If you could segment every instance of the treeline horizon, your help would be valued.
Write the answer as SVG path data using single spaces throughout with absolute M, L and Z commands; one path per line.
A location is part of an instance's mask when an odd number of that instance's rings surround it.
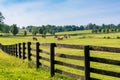
M 50 25 L 34 26 L 30 25 L 30 26 L 19 28 L 16 24 L 10 25 L 6 25 L 8 24 L 1 23 L 0 26 L 0 31 L 4 33 L 10 33 L 12 30 L 13 35 L 16 35 L 19 31 L 19 30 L 23 29 L 27 31 L 23 33 L 26 33 L 23 35 L 26 35 L 28 30 L 30 32 L 34 35 L 38 34 L 47 35 L 45 34 L 49 33 L 53 35 L 57 32 L 73 31 L 82 30 L 92 30 L 92 33 L 103 33 L 116 32 L 120 32 L 120 24 L 114 25 L 116 24 L 105 24 L 99 25 L 91 23 L 90 23 L 87 25 L 82 25 L 78 26 L 74 25 L 66 25 L 62 26 Z M 16 28 L 14 31 L 14 26 Z
M 98 25 L 90 23 L 89 24 L 84 26 L 84 25 L 77 26 L 75 25 L 67 25 L 63 26 L 49 25 L 35 26 L 30 26 L 24 27 L 21 29 L 25 29 L 29 31 L 29 32 L 33 32 L 33 34 L 37 34 L 38 33 L 46 35 L 44 34 L 49 33 L 54 35 L 57 31 L 58 32 L 73 31 L 82 30 L 92 30 L 92 33 L 97 33 L 99 30 L 99 33 L 102 32 L 103 29 L 103 32 L 106 32 L 107 29 L 107 33 L 109 29 L 114 32 L 118 30 L 119 32 L 120 30 L 119 31 L 120 27 L 120 24 L 116 25 L 112 24 L 109 24 L 105 25 L 107 24 Z
M 31 32 L 33 35 L 40 34 L 44 35 L 44 36 L 48 33 L 53 34 L 51 35 L 55 35 L 56 32 L 62 32 L 69 31 L 84 30 L 92 30 L 92 33 L 103 33 L 116 32 L 120 32 L 120 24 L 114 25 L 116 24 L 105 24 L 99 25 L 91 23 L 90 23 L 86 25 L 79 25 L 81 26 L 73 25 L 66 25 L 62 26 L 52 25 L 48 25 L 36 26 L 32 25 L 34 26 L 31 25 L 26 27 L 22 27 L 22 29 L 25 29 L 24 34 L 25 35 L 27 35 L 27 31 Z M 5 33 L 9 33 L 11 32 L 15 37 L 16 33 L 17 35 L 18 33 L 21 28 L 18 27 L 17 24 L 10 25 L 6 24 L 5 25 L 3 20 L 6 18 L 2 15 L 1 11 L 0 13 L 0 32 Z

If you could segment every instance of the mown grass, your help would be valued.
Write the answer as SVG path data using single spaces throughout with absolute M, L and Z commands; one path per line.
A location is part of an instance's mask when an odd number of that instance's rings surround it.
M 15 36 L 7 37 L 0 37 L 0 42 L 3 44 L 13 44 L 21 42 L 41 42 L 56 43 L 73 44 L 89 45 L 102 46 L 116 47 L 120 47 L 120 39 L 116 39 L 115 37 L 120 35 L 120 33 L 111 33 L 107 34 L 85 34 L 84 36 L 84 34 L 77 36 L 71 36 L 71 38 L 66 39 L 59 41 L 53 37 L 48 37 L 45 39 L 40 37 L 36 37 L 38 38 L 38 41 L 34 41 L 32 40 L 32 36 L 26 37 L 13 37 Z M 120 60 L 120 54 L 118 54 L 103 52 L 91 51 L 90 55 L 96 57 L 106 58 L 107 59 Z M 92 67 L 100 69 L 112 71 L 116 72 L 120 72 L 120 66 L 109 65 L 107 64 L 91 62 L 91 67 Z M 55 51 L 59 53 L 62 53 L 72 55 L 84 55 L 84 51 L 82 50 L 72 49 L 60 48 L 56 48 Z M 84 75 L 84 73 L 85 72 L 74 69 L 70 68 L 57 65 L 55 65 L 56 68 L 61 69 L 65 71 L 72 72 L 76 74 L 79 74 Z M 55 59 L 57 60 L 64 61 L 64 62 L 73 64 L 80 65 L 84 66 L 84 61 L 78 60 L 80 61 L 75 60 L 65 59 L 56 57 Z M 98 74 L 91 73 L 91 76 L 95 78 L 98 78 L 104 80 L 119 80 L 119 78 L 112 77 Z M 47 78 L 47 80 L 51 79 L 49 76 L 49 74 L 45 74 L 47 75 L 41 75 L 45 77 L 46 76 L 50 78 Z M 109 36 L 112 38 L 110 39 L 104 39 L 104 36 Z M 42 63 L 49 65 L 50 64 L 46 61 L 43 61 L 41 60 Z M 45 47 L 41 47 L 41 48 L 46 50 L 49 51 L 49 48 Z M 60 77 L 60 78 L 51 78 L 56 80 L 63 79 L 65 79 Z M 49 58 L 50 57 L 44 54 L 41 54 L 41 55 Z M 67 80 L 72 79 L 70 78 L 64 78 Z M 73 32 L 69 32 L 70 35 Z M 83 32 L 78 32 L 81 33 L 85 33 Z M 44 80 L 44 78 L 40 78 L 42 79 Z M 46 69 L 45 71 L 47 71 Z M 44 72 L 44 69 L 43 70 Z M 41 72 L 42 74 L 42 71 Z

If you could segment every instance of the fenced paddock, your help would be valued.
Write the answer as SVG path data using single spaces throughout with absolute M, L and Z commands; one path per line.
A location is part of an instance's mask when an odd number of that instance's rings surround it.
M 29 42 L 27 43 L 21 43 L 10 45 L 3 45 L 1 44 L 0 46 L 3 51 L 9 54 L 17 57 L 24 60 L 24 59 L 28 59 L 28 61 L 35 63 L 37 69 L 38 68 L 41 66 L 46 68 L 50 70 L 50 75 L 51 77 L 55 75 L 55 73 L 57 73 L 69 76 L 77 79 L 84 80 L 95 80 L 111 78 L 113 80 L 119 80 L 120 78 L 120 48 L 108 47 L 93 46 L 87 45 L 78 45 L 66 44 L 48 43 L 38 43 L 40 42 L 34 43 Z M 115 54 L 116 56 L 113 55 Z M 114 56 L 111 56 L 112 55 Z M 105 56 L 107 57 L 104 57 Z

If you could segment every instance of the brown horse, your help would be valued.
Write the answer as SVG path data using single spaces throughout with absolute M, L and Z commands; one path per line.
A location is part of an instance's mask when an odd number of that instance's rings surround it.
M 33 40 L 37 41 L 37 38 L 35 37 L 33 37 Z
M 57 38 L 59 36 L 55 35 L 54 34 L 54 38 Z
M 63 40 L 64 38 L 64 36 L 61 36 L 57 37 L 57 40 Z
M 46 35 L 42 35 L 42 38 L 46 38 Z
M 64 37 L 66 38 L 70 38 L 70 35 L 69 34 L 65 34 Z

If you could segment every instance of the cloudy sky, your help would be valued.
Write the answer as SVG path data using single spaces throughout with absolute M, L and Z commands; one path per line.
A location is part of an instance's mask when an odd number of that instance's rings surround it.
M 120 22 L 120 0 L 0 0 L 0 10 L 5 18 L 4 22 L 7 24 L 11 25 L 12 24 L 16 24 L 19 26 L 36 25 L 36 26 L 43 25 L 51 24 L 52 25 L 85 25 L 89 23 L 103 24 L 111 24 L 111 23 L 115 24 L 119 24 Z

